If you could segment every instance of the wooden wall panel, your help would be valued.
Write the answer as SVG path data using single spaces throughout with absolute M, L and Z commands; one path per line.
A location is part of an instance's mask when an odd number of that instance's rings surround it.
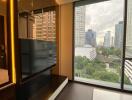
M 59 45 L 57 49 L 59 54 L 58 57 L 59 57 L 58 60 L 57 65 L 53 68 L 52 73 L 53 74 L 67 76 L 71 81 L 72 79 L 72 66 L 73 68 L 72 63 L 72 46 L 73 36 L 72 38 L 73 34 L 73 3 L 67 3 L 69 4 L 64 4 L 59 6 L 57 12 L 59 12 L 58 16 L 57 17 L 58 21 L 57 19 L 57 25 L 58 23 L 57 27 L 59 27 L 57 32 L 57 39 L 58 37 L 57 42 L 58 40 L 57 45 Z
M 73 36 L 72 38 L 73 34 L 73 5 L 72 3 L 68 3 L 70 4 L 61 5 L 61 9 L 60 13 L 61 12 L 60 16 L 61 20 L 60 27 L 61 27 L 60 32 L 60 74 L 66 76 L 71 80 L 72 78 L 72 46 Z

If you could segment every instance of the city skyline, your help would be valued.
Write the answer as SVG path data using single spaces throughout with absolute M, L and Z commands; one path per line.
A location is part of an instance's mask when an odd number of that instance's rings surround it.
M 111 31 L 111 36 L 114 37 L 115 37 L 115 24 L 118 24 L 118 22 L 122 21 L 124 16 L 123 13 L 119 13 L 121 12 L 125 12 L 123 11 L 124 5 L 124 1 L 122 0 L 110 0 L 112 1 L 107 1 L 93 4 L 87 5 L 86 6 L 86 11 L 85 26 L 85 33 L 88 29 L 92 29 L 97 32 L 97 44 L 99 44 L 103 45 L 103 42 L 105 34 L 107 31 Z M 119 6 L 115 6 L 119 3 L 121 4 Z M 96 5 L 96 9 L 92 9 L 95 8 Z M 98 10 L 98 11 L 96 10 L 97 8 Z M 115 16 L 112 16 L 113 15 Z
M 106 43 L 103 43 L 107 41 L 108 44 L 108 40 L 109 40 L 110 43 L 109 44 L 110 46 L 108 47 L 113 47 L 120 48 L 121 50 L 123 43 L 123 30 L 124 22 L 123 21 L 119 21 L 118 23 L 114 25 L 115 29 L 114 27 L 115 31 L 115 34 L 114 37 L 111 33 L 112 33 L 111 30 L 106 31 L 104 34 L 105 35 L 101 37 L 103 37 L 103 39 L 101 43 L 97 43 L 97 36 L 96 37 L 96 45 L 100 46 L 104 46 L 105 48 L 104 44 Z M 91 39 L 89 40 L 93 39 L 91 37 L 87 38 L 87 37 L 86 33 L 90 30 L 91 30 L 92 33 L 96 33 L 96 35 L 99 33 L 95 31 L 96 30 L 90 29 L 89 29 L 85 32 L 86 38 L 85 39 Z M 110 36 L 109 38 L 111 39 L 105 39 L 107 37 L 105 37 L 107 32 L 110 32 Z M 84 40 L 86 41 L 88 40 Z

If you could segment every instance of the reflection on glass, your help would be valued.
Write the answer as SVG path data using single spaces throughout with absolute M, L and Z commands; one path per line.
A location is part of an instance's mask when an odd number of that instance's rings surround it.
M 33 2 L 28 2 L 26 5 L 28 6 L 23 6 L 24 2 L 25 1 L 21 0 L 18 2 L 19 8 L 19 34 L 18 34 L 20 42 L 21 50 L 21 59 L 22 73 L 22 77 L 25 78 L 31 75 L 41 71 L 50 67 L 55 64 L 56 64 L 56 13 L 54 7 L 53 9 L 49 7 L 50 8 L 45 8 L 37 9 L 33 6 L 37 1 L 30 0 Z M 27 7 L 30 6 L 31 6 L 31 8 Z M 42 0 L 40 3 L 42 2 L 43 4 Z M 38 5 L 37 7 L 39 7 Z
M 128 90 L 132 90 L 132 85 L 131 87 L 132 83 L 132 61 L 130 60 L 125 60 L 125 70 L 124 74 L 125 74 L 124 78 L 124 82 L 125 82 L 124 88 Z
M 74 65 L 75 71 L 74 76 L 75 74 L 75 80 L 95 84 L 112 87 L 120 88 L 121 77 L 122 61 L 123 38 L 123 30 L 124 22 L 123 17 L 124 11 L 124 0 L 108 0 L 110 1 L 106 1 L 87 5 L 76 6 L 75 9 L 75 54 Z M 77 5 L 79 5 L 78 2 Z
M 6 19 L 7 11 L 6 13 L 7 8 L 6 10 L 6 3 L 7 5 L 6 1 L 0 0 L 0 85 L 4 83 L 7 83 L 9 80 L 8 72 L 7 57 L 7 49 L 6 51 L 7 45 L 7 34 L 6 31 L 7 33 L 6 27 L 7 29 L 6 23 Z
M 132 9 L 131 4 L 132 6 L 132 1 L 130 0 L 128 0 L 127 14 L 127 28 L 126 32 L 127 30 L 126 37 L 126 58 L 132 58 L 132 27 L 131 29 L 132 25 Z
M 131 61 L 132 55 L 132 9 L 131 4 L 132 6 L 132 1 L 130 0 L 126 1 L 128 2 L 127 9 L 127 23 L 126 38 L 126 57 L 125 55 L 126 59 L 127 59 L 127 58 L 131 60 L 125 60 L 125 72 L 124 73 L 126 78 L 123 80 L 125 81 L 124 88 L 126 90 L 132 90 L 132 59 Z

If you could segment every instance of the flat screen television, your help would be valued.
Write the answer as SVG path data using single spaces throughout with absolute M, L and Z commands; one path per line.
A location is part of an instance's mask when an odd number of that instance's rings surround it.
M 41 40 L 25 39 L 20 39 L 20 43 L 21 49 L 20 53 L 21 57 L 22 74 L 22 78 L 25 78 L 32 75 L 44 70 L 48 69 L 54 65 L 56 64 L 56 42 L 54 41 L 45 41 Z

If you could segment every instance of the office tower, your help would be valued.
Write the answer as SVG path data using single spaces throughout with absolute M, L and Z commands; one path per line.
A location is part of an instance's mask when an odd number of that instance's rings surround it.
M 123 46 L 123 25 L 124 25 L 123 21 L 120 21 L 119 23 L 115 25 L 115 40 L 114 45 L 115 43 L 115 48 L 120 48 L 120 50 Z
M 85 17 L 86 7 L 84 6 L 78 6 L 76 7 L 75 8 L 75 17 L 76 15 L 75 20 L 75 30 L 74 28 L 75 34 L 75 46 L 78 47 L 83 47 L 85 44 Z
M 86 34 L 85 39 L 85 43 L 86 45 L 90 45 L 94 47 L 96 46 L 96 32 L 95 32 L 91 29 L 90 29 L 86 32 L 85 36 Z
M 114 37 L 112 35 L 111 42 L 111 47 L 114 47 Z
M 111 32 L 109 31 L 105 33 L 104 40 L 104 47 L 107 48 L 111 47 Z

